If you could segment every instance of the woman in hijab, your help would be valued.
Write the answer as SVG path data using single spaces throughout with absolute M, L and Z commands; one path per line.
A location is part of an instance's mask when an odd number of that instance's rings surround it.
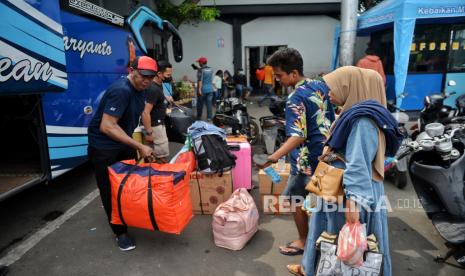
M 333 124 L 327 143 L 327 149 L 344 157 L 345 163 L 338 160 L 330 163 L 334 166 L 344 169 L 343 184 L 345 210 L 332 208 L 334 203 L 330 203 L 318 198 L 309 223 L 309 232 L 301 265 L 288 265 L 288 270 L 295 275 L 313 275 L 316 267 L 317 253 L 316 242 L 320 235 L 325 231 L 331 234 L 338 234 L 345 223 L 354 223 L 358 221 L 366 224 L 367 235 L 374 234 L 377 238 L 379 249 L 383 256 L 383 275 L 391 276 L 391 261 L 389 250 L 387 216 L 387 207 L 383 184 L 385 155 L 393 156 L 399 147 L 402 138 L 397 129 L 397 123 L 386 108 L 386 99 L 383 80 L 376 71 L 350 66 L 346 66 L 338 69 L 322 77 L 330 89 L 329 96 L 332 103 L 341 107 L 341 115 Z

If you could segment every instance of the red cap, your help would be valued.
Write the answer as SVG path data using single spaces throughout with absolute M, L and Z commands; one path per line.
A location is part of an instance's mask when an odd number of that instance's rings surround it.
M 199 57 L 196 61 L 202 64 L 208 63 L 207 62 L 207 58 L 202 56 L 203 57 Z
M 157 74 L 158 68 L 157 64 L 155 60 L 147 56 L 138 56 L 140 57 L 136 57 L 131 66 L 133 69 L 137 69 L 141 75 L 148 76 L 153 76 Z

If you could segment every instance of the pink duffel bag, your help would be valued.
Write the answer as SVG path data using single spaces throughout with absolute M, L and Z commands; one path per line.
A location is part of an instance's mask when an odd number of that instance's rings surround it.
M 216 209 L 213 215 L 212 225 L 215 245 L 233 250 L 241 250 L 245 245 L 258 230 L 258 226 L 259 216 L 257 208 L 253 199 L 244 187 L 235 191 L 227 201 L 220 204 Z

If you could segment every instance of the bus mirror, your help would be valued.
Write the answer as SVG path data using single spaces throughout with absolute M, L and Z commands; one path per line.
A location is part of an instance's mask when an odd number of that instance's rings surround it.
M 173 35 L 172 40 L 172 44 L 174 59 L 177 63 L 178 62 L 182 61 L 183 55 L 183 49 L 182 42 L 181 38 L 175 35 Z

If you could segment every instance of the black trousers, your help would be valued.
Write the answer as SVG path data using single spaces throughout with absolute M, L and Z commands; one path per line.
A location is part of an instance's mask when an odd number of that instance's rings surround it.
M 135 150 L 129 148 L 121 150 L 104 150 L 96 149 L 90 146 L 89 145 L 88 152 L 89 159 L 94 167 L 97 185 L 99 189 L 100 193 L 101 200 L 104 208 L 107 215 L 110 226 L 115 235 L 119 235 L 127 233 L 127 226 L 121 225 L 111 224 L 111 214 L 112 210 L 111 201 L 111 189 L 108 170 L 108 166 L 110 166 L 119 161 L 137 158 L 137 154 Z

